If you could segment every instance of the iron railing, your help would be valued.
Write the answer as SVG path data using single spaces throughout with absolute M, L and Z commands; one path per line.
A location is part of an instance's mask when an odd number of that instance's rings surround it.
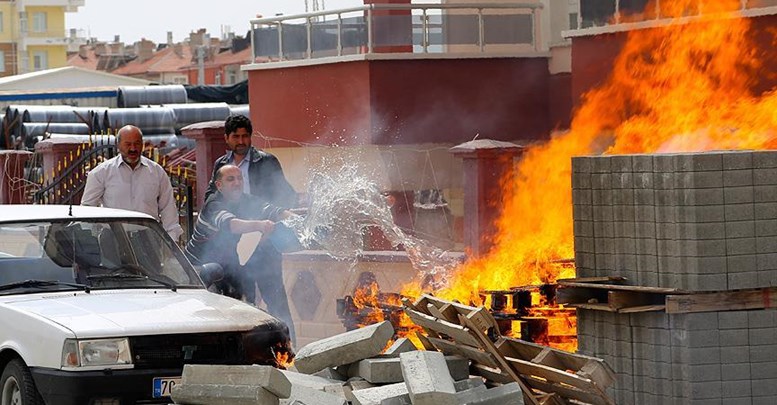
M 578 9 L 577 16 L 577 28 L 588 28 L 598 26 L 616 25 L 626 22 L 638 22 L 656 20 L 667 18 L 663 5 L 671 2 L 674 0 L 656 0 L 652 2 L 648 0 L 579 0 L 577 4 Z M 730 11 L 744 11 L 777 6 L 777 0 L 739 0 L 739 7 Z M 689 17 L 697 16 L 705 12 L 704 2 L 708 0 L 698 0 L 696 4 L 687 9 L 685 15 Z
M 338 57 L 354 54 L 395 53 L 427 54 L 440 53 L 536 52 L 544 50 L 547 39 L 540 38 L 542 3 L 520 3 L 474 4 L 374 4 L 357 7 L 285 16 L 276 16 L 251 20 L 253 62 L 269 62 L 312 59 L 324 57 Z

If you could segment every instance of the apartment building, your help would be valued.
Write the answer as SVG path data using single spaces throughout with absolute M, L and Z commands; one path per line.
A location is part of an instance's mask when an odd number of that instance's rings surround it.
M 65 13 L 78 11 L 78 7 L 84 6 L 85 0 L 0 0 L 0 77 L 66 66 L 68 42 L 65 26 Z

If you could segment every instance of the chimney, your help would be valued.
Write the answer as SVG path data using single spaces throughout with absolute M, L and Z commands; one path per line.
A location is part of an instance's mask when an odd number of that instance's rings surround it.
M 95 55 L 99 57 L 100 56 L 106 53 L 106 45 L 103 41 L 94 45 L 94 49 Z
M 155 46 L 153 42 L 145 39 L 140 40 L 142 41 L 137 42 L 135 47 L 139 62 L 144 62 L 150 59 L 153 55 L 154 50 Z
M 173 48 L 173 51 L 177 56 L 182 57 L 183 57 L 183 44 L 181 43 L 175 43 L 172 48 Z
M 116 43 L 120 42 L 120 35 L 114 35 L 114 41 L 112 42 Z
M 173 33 L 172 31 L 168 31 L 167 34 L 167 43 L 168 47 L 173 46 Z
M 70 39 L 74 39 L 77 38 L 77 29 L 73 28 L 72 27 L 69 31 L 69 37 Z
M 83 59 L 87 59 L 88 55 L 88 48 L 89 46 L 84 44 L 79 46 L 79 52 L 78 50 L 79 57 Z

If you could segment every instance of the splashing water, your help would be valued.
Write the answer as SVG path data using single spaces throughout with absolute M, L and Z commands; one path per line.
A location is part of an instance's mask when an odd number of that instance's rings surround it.
M 342 260 L 355 260 L 365 252 L 364 232 L 372 226 L 380 230 L 395 248 L 401 245 L 405 250 L 412 265 L 421 275 L 437 284 L 443 284 L 448 278 L 450 271 L 459 264 L 457 260 L 446 255 L 446 251 L 434 247 L 422 240 L 407 234 L 394 223 L 390 207 L 378 184 L 374 167 L 371 169 L 359 164 L 359 160 L 340 156 L 335 164 L 326 164 L 332 170 L 316 170 L 308 187 L 309 202 L 308 213 L 303 217 L 292 217 L 284 223 L 295 232 L 305 249 L 323 248 L 331 257 Z

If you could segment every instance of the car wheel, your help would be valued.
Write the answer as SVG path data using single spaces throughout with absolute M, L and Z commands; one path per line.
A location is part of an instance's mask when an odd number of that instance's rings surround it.
M 18 359 L 12 359 L 6 366 L 0 378 L 0 405 L 45 405 L 35 386 L 31 374 L 29 370 L 22 360 Z

